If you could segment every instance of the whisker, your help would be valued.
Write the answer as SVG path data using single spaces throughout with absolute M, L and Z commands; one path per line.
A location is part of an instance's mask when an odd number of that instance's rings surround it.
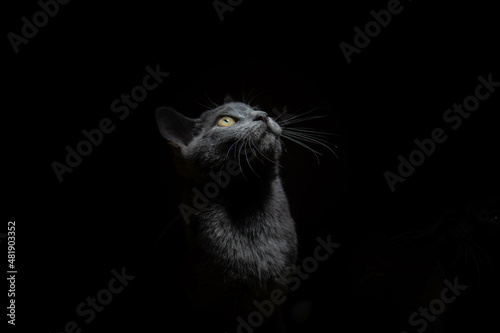
M 222 169 L 224 168 L 224 163 L 222 163 L 221 167 L 218 174 L 218 181 L 221 182 L 221 178 L 220 177 L 222 173 Z
M 240 141 L 242 140 L 240 139 L 238 140 L 230 146 L 230 147 L 225 157 L 227 158 L 230 152 L 230 151 L 234 145 L 235 145 Z
M 390 247 L 390 248 L 395 249 L 405 245 L 409 245 L 411 243 L 423 238 L 427 237 L 429 235 L 422 234 L 424 235 L 417 235 L 412 237 L 408 237 L 399 239 L 393 241 L 389 244 L 386 245 Z
M 323 155 L 310 147 L 304 143 L 292 137 L 287 134 L 282 134 L 283 137 L 296 143 L 311 151 L 315 156 L 318 162 L 318 164 L 320 163 L 318 155 Z
M 253 155 L 262 163 L 264 163 L 260 158 L 258 155 L 257 148 L 255 146 L 254 142 L 251 140 L 249 140 L 249 144 L 250 143 L 249 147 L 251 150 Z
M 284 119 L 283 122 L 284 123 L 291 123 L 290 121 L 296 120 L 297 118 L 302 117 L 321 108 L 324 104 L 310 110 L 300 114 L 291 114 L 290 117 Z M 321 116 L 324 117 L 326 116 Z
M 285 134 L 289 134 L 295 136 L 299 138 L 302 138 L 314 141 L 316 143 L 322 144 L 323 143 L 325 144 L 335 146 L 333 147 L 338 148 L 338 146 L 325 139 L 315 136 L 317 135 L 299 133 L 295 133 L 291 131 L 287 130 L 284 130 Z
M 246 181 L 247 179 L 244 174 L 243 170 L 241 166 L 241 162 L 240 159 L 241 155 L 241 151 L 243 144 L 243 142 L 240 146 L 240 147 L 238 151 L 238 165 L 243 177 L 243 179 L 244 177 Z M 241 139 L 240 140 L 241 142 Z
M 279 114 L 278 115 L 278 116 L 274 119 L 277 123 L 278 121 L 281 117 L 287 113 L 287 108 L 285 105 L 283 108 L 283 111 Z
M 204 93 L 208 100 L 214 107 L 215 108 L 219 107 L 219 105 L 210 99 L 210 98 L 206 92 L 205 90 Z
M 289 131 L 293 131 L 303 133 L 307 133 L 316 135 L 321 136 L 329 137 L 332 136 L 341 137 L 341 135 L 339 134 L 332 133 L 315 129 L 314 128 L 302 127 L 295 127 L 291 128 L 287 128 L 284 130 Z
M 493 271 L 496 268 L 500 268 L 500 265 L 493 259 L 491 258 L 493 257 L 478 244 L 475 241 L 471 240 L 471 245 L 475 247 L 483 256 L 488 262 L 491 266 Z
M 254 173 L 257 177 L 260 177 L 255 171 L 252 167 L 249 160 L 248 161 L 247 149 L 247 145 L 249 140 L 247 139 L 245 142 L 245 146 L 244 153 L 245 151 L 245 156 L 247 163 L 250 168 Z
M 242 80 L 241 92 L 241 96 L 242 102 L 246 104 L 246 100 L 244 92 L 244 84 Z
M 270 90 L 268 89 L 269 90 L 264 90 L 259 93 L 258 93 L 249 100 L 247 104 L 250 105 L 251 105 L 252 101 L 259 96 L 263 94 L 268 92 Z
M 397 247 L 401 246 L 403 244 L 408 243 L 412 241 L 422 237 L 431 236 L 431 232 L 428 230 L 423 229 L 425 230 L 413 230 L 398 234 L 384 241 L 383 241 L 382 245 L 384 246 Z
M 474 298 L 477 299 L 478 294 L 480 287 L 481 281 L 481 277 L 480 268 L 476 257 L 472 249 L 468 247 L 467 250 L 469 250 L 474 260 L 475 265 L 477 270 L 477 279 L 478 283 Z
M 286 138 L 290 139 L 292 138 L 300 141 L 301 140 L 306 142 L 313 143 L 320 145 L 326 148 L 332 152 L 335 156 L 338 160 L 339 159 L 338 155 L 336 153 L 329 145 L 329 144 L 333 146 L 334 148 L 338 148 L 339 147 L 331 143 L 320 138 L 316 138 L 310 135 L 301 134 L 286 132 L 285 135 L 281 134 Z
M 232 148 L 236 145 L 242 140 L 240 139 L 239 139 L 230 146 L 225 156 L 225 158 L 227 158 Z M 222 170 L 224 167 L 224 163 L 223 163 L 220 169 L 219 174 L 219 180 L 220 182 L 220 178 L 222 171 Z M 234 156 L 235 158 L 235 155 Z
M 194 102 L 208 110 L 211 110 L 212 108 L 211 106 L 207 105 L 196 100 L 194 100 Z
M 335 134 L 329 132 L 318 130 L 303 130 L 296 128 L 295 128 L 286 127 L 282 129 L 286 132 L 292 132 L 294 133 L 307 135 L 324 138 L 330 138 L 331 136 L 335 136 Z
M 262 79 L 252 87 L 246 96 L 243 95 L 243 82 L 242 85 L 242 99 L 247 101 L 249 101 L 244 103 L 249 104 L 250 104 L 250 102 L 256 97 L 250 98 L 252 93 L 257 87 L 260 84 L 265 80 L 263 79 Z
M 259 154 L 272 163 L 284 169 L 285 168 L 278 163 L 274 161 L 269 158 L 257 148 L 257 147 L 254 143 L 254 147 L 259 153 Z
M 452 263 L 448 266 L 444 273 L 445 274 L 446 274 L 454 267 L 461 255 L 463 250 L 463 246 L 458 246 L 457 254 L 455 258 Z
M 280 139 L 282 138 L 279 139 L 282 146 L 286 153 L 288 153 L 285 143 L 283 142 L 284 141 Z
M 311 120 L 323 118 L 328 117 L 325 115 L 318 115 L 316 116 L 312 116 L 296 119 L 285 119 L 279 122 L 280 125 L 285 126 L 292 124 L 306 121 Z

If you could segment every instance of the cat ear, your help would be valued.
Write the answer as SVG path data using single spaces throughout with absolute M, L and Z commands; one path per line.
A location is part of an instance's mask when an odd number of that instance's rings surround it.
M 228 103 L 233 102 L 233 100 L 229 94 L 227 94 L 224 99 L 224 104 Z
M 193 132 L 196 124 L 195 120 L 187 117 L 181 114 L 172 108 L 168 107 L 161 107 L 156 110 L 156 118 L 160 133 L 169 143 L 174 149 L 180 146 L 186 146 L 190 143 L 194 136 Z

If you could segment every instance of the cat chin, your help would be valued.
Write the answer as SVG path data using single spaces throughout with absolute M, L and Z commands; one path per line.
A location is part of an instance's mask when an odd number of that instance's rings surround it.
M 268 161 L 271 162 L 278 163 L 279 159 L 281 155 L 281 146 L 273 144 L 274 145 L 265 145 L 259 148 L 260 153 L 257 153 L 257 157 L 264 161 L 264 162 Z M 260 156 L 262 155 L 266 156 L 264 157 Z

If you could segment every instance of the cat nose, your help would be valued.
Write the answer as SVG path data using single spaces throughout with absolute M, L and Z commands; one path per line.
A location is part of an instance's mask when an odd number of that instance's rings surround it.
M 268 114 L 266 112 L 262 111 L 252 111 L 253 121 L 261 120 L 265 122 L 268 116 Z

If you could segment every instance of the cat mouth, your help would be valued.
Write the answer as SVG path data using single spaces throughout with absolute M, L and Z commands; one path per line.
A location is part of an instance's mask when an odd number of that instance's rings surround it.
M 263 149 L 265 147 L 270 148 L 277 141 L 279 141 L 279 139 L 281 132 L 281 130 L 282 129 L 267 125 L 263 125 L 263 126 L 257 129 L 254 133 L 256 141 L 261 145 Z

